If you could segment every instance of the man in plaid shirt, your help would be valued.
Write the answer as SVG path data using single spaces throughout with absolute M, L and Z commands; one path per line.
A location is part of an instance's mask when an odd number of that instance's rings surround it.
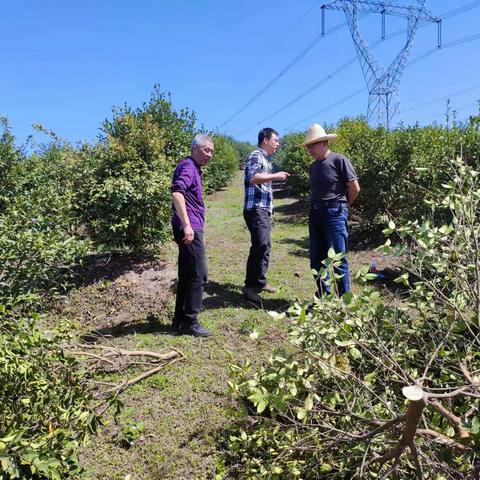
M 251 153 L 247 161 L 245 169 L 245 188 L 244 217 L 251 236 L 251 246 L 247 263 L 244 292 L 246 299 L 256 303 L 262 302 L 258 292 L 265 291 L 274 293 L 276 289 L 267 283 L 266 275 L 268 267 L 271 244 L 271 217 L 273 209 L 272 181 L 284 181 L 290 175 L 286 172 L 272 173 L 272 165 L 270 157 L 276 152 L 279 146 L 279 135 L 273 128 L 263 128 L 258 135 L 258 148 Z

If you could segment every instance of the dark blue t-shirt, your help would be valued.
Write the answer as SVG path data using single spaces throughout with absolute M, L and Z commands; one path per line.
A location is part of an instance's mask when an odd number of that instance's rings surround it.
M 315 160 L 310 166 L 310 177 L 311 203 L 314 204 L 319 202 L 330 201 L 347 202 L 348 198 L 348 193 L 347 182 L 357 180 L 357 175 L 349 159 L 342 155 L 332 151 L 328 156 L 321 160 Z

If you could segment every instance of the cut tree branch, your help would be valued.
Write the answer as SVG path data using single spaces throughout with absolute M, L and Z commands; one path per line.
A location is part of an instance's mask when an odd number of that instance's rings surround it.
M 462 427 L 462 423 L 461 418 L 455 415 L 447 409 L 437 400 L 433 400 L 428 403 L 441 415 L 448 420 L 455 430 L 457 434 L 463 439 L 469 438 L 470 436 L 469 432 Z

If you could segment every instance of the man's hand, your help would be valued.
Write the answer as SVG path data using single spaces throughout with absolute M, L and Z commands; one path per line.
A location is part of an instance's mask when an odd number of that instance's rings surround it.
M 276 180 L 283 181 L 287 179 L 287 178 L 291 175 L 287 172 L 282 171 L 275 174 L 276 178 Z
M 194 232 L 190 225 L 189 224 L 183 227 L 184 236 L 183 241 L 185 245 L 189 245 L 193 242 L 194 236 Z
M 357 198 L 360 191 L 360 187 L 358 181 L 356 180 L 352 180 L 354 181 L 347 182 L 348 196 L 348 202 L 349 206 L 351 206 Z
M 268 182 L 277 181 L 282 181 L 286 180 L 289 175 L 290 177 L 290 174 L 282 171 L 274 174 L 258 173 L 253 176 L 250 181 L 251 186 L 252 185 L 259 184 L 263 184 Z

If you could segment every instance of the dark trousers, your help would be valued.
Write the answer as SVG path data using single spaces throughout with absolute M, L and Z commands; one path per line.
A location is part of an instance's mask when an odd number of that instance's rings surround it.
M 310 262 L 311 268 L 318 272 L 323 266 L 321 262 L 328 257 L 328 249 L 333 248 L 336 254 L 342 252 L 346 253 L 348 249 L 348 207 L 345 203 L 344 205 L 337 205 L 333 207 L 323 206 L 311 209 L 309 214 Z M 335 273 L 344 276 L 337 280 L 338 292 L 341 295 L 350 290 L 350 278 L 349 265 L 346 256 L 344 256 L 339 266 L 335 269 Z M 324 281 L 329 279 L 327 275 L 326 279 L 316 278 L 318 296 L 331 293 L 331 289 Z
M 271 213 L 266 209 L 256 208 L 244 211 L 244 217 L 251 236 L 251 245 L 249 255 L 247 262 L 245 286 L 248 288 L 261 288 L 267 284 L 266 274 L 268 269 L 271 246 Z
M 199 230 L 194 230 L 194 241 L 189 245 L 185 245 L 183 242 L 184 233 L 182 229 L 173 228 L 173 232 L 175 241 L 179 247 L 178 264 L 178 280 L 176 296 L 175 312 L 173 321 L 174 325 L 190 325 L 197 322 L 202 303 L 203 293 L 208 274 L 205 250 L 203 231 Z

